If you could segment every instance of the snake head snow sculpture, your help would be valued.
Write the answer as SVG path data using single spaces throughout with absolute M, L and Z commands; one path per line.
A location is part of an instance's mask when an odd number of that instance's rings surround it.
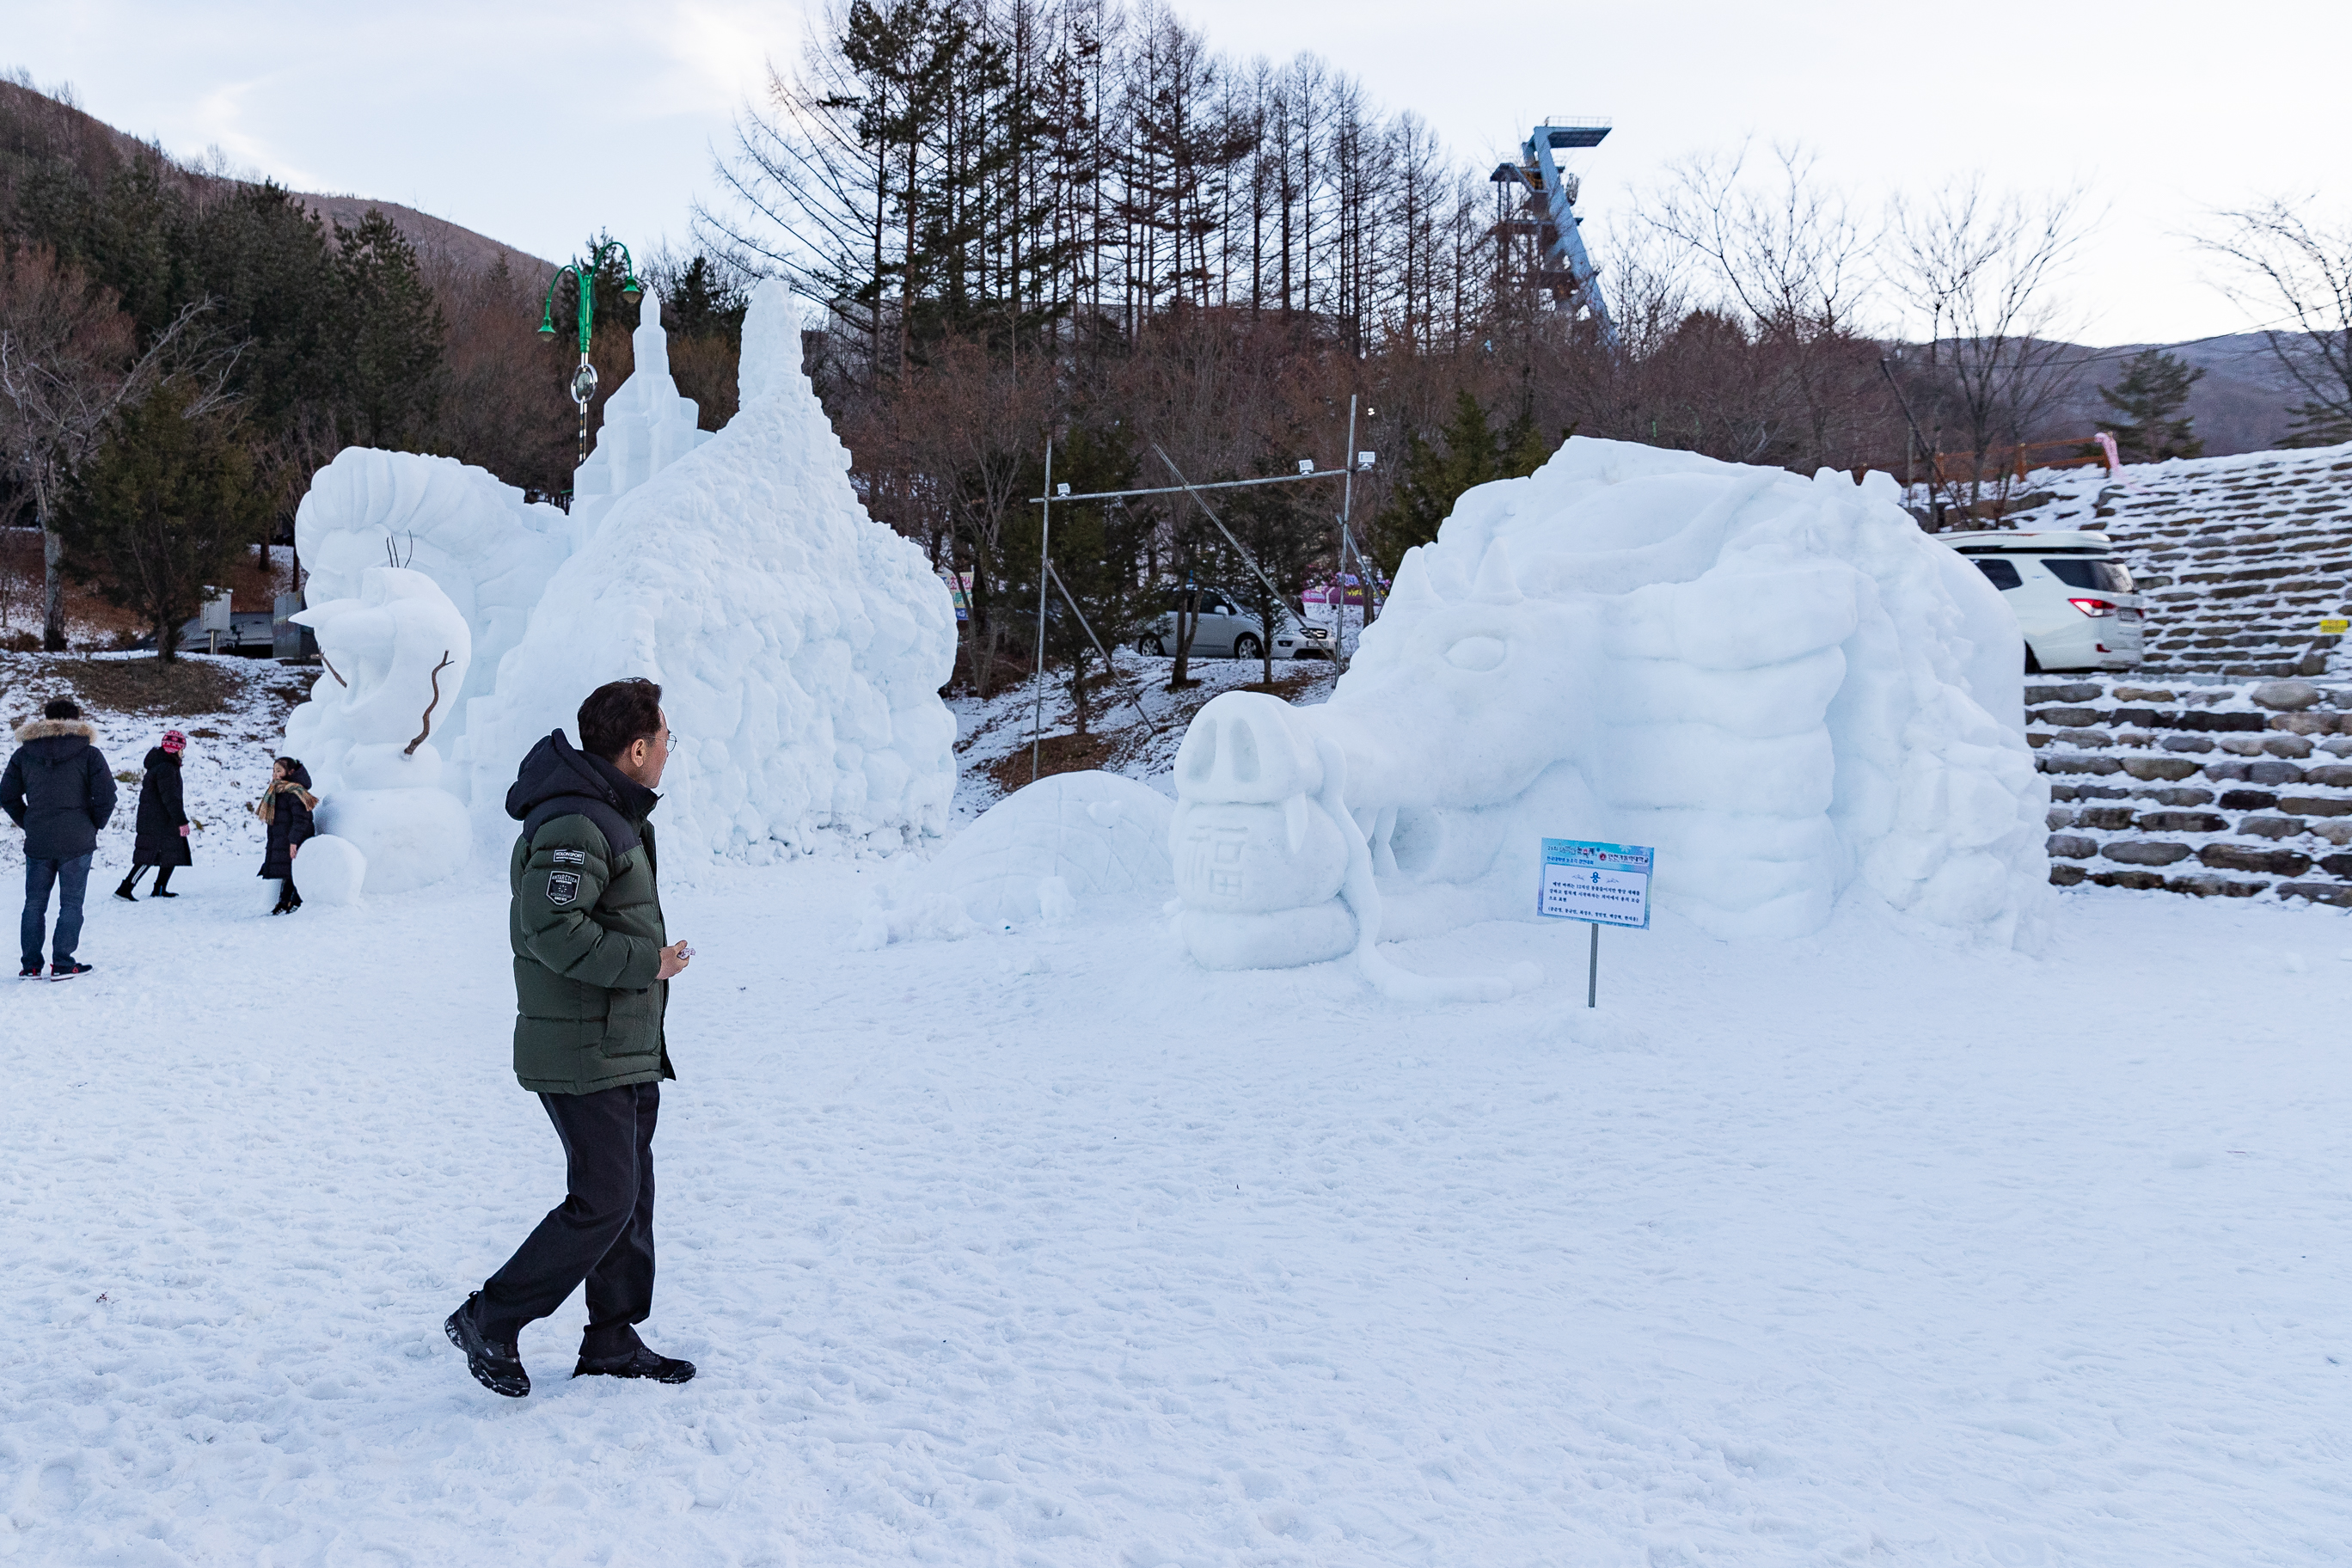
M 314 682 L 311 696 L 288 721 L 289 751 L 307 761 L 322 794 L 343 784 L 356 788 L 432 787 L 439 784 L 440 754 L 429 742 L 453 711 L 470 661 L 471 641 L 467 621 L 433 579 L 419 570 L 378 566 L 362 572 L 359 597 L 332 599 L 302 611 L 293 619 L 314 629 L 327 671 Z
M 1178 752 L 1172 840 L 1186 945 L 1208 967 L 1272 967 L 1358 952 L 1373 966 L 1372 942 L 1480 919 L 1532 915 L 1540 839 L 1569 837 L 1656 846 L 1655 901 L 1717 935 L 1792 936 L 1817 930 L 1855 889 L 1931 922 L 2006 936 L 2046 878 L 2039 829 L 2047 800 L 2021 734 L 2021 677 L 2014 624 L 1997 595 L 1960 557 L 1919 533 L 1885 477 L 1800 476 L 1638 446 L 1571 439 L 1538 474 L 1468 491 L 1433 544 L 1408 552 L 1387 605 L 1326 704 L 1297 709 L 1261 694 L 1227 693 L 1203 707 Z

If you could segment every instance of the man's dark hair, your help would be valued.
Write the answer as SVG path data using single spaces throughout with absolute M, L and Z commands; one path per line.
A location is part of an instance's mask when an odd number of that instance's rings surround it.
M 583 752 L 608 760 L 615 760 L 637 740 L 650 737 L 661 729 L 661 686 L 643 677 L 608 682 L 590 694 L 577 711 L 577 727 Z
M 81 710 L 76 702 L 69 698 L 58 697 L 48 700 L 44 709 L 44 718 L 54 721 L 80 719 Z

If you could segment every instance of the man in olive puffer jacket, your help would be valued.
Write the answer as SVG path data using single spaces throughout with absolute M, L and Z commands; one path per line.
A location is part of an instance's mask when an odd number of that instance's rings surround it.
M 584 1279 L 589 1317 L 574 1376 L 598 1374 L 684 1383 L 696 1368 L 646 1347 L 634 1330 L 649 1316 L 655 1269 L 652 1223 L 655 1186 L 651 1151 L 662 1079 L 674 1078 L 662 1029 L 668 982 L 690 962 L 687 942 L 668 943 L 658 896 L 652 812 L 670 743 L 658 686 L 643 679 L 609 683 L 592 693 L 577 713 L 582 746 L 575 751 L 559 729 L 533 747 L 507 798 L 507 812 L 523 824 L 510 858 L 510 933 L 518 1005 L 512 1061 L 522 1088 L 539 1093 L 566 1152 L 568 1196 L 444 1326 L 478 1381 L 501 1394 L 522 1396 L 530 1390 L 515 1342 L 524 1324 L 553 1313 Z

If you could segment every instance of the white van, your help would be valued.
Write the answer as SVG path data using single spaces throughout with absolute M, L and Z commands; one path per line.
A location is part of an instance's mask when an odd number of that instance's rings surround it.
M 1937 536 L 1971 562 L 2000 592 L 2016 616 L 2025 643 L 2024 668 L 2028 673 L 2080 670 L 2130 670 L 2142 660 L 2143 603 L 2124 563 L 2114 556 L 2107 534 L 2091 531 L 1986 531 Z

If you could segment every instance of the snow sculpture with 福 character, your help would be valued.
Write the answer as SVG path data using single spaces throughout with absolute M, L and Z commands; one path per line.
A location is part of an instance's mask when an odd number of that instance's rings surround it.
M 2048 886 L 2042 840 L 2048 797 L 2021 733 L 2021 660 L 2012 616 L 1968 563 L 1918 531 L 1887 476 L 1796 475 L 1637 445 L 1572 438 L 1536 474 L 1465 492 L 1433 543 L 1406 553 L 1391 595 L 1327 704 L 1295 709 L 1266 694 L 1225 693 L 1202 708 L 1179 750 L 1171 837 L 1183 941 L 1211 968 L 1275 967 L 1355 953 L 1392 994 L 1505 994 L 1507 981 L 1438 982 L 1402 973 L 1377 953 L 1377 941 L 1489 918 L 1530 918 L 1542 838 L 1563 836 L 1657 847 L 1656 902 L 1718 936 L 1795 937 L 1822 928 L 1842 899 L 1864 896 L 1927 923 L 2006 942 Z

